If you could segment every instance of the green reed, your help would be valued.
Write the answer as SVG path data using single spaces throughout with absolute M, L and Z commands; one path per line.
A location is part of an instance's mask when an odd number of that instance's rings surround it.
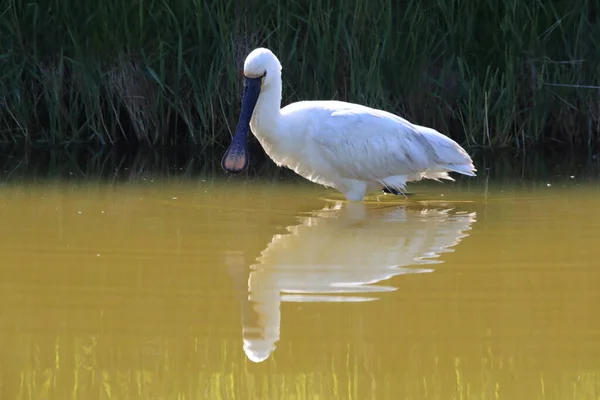
M 134 2 L 111 0 L 63 0 L 41 1 L 10 0 L 0 11 L 0 142 L 68 144 L 81 143 L 113 144 L 126 142 L 156 145 L 193 144 L 202 148 L 225 146 L 238 117 L 241 87 L 241 68 L 246 54 L 258 45 L 272 48 L 283 64 L 284 104 L 300 99 L 341 99 L 389 110 L 420 124 L 432 126 L 469 146 L 525 148 L 536 145 L 595 145 L 600 135 L 600 26 L 597 22 L 600 6 L 589 0 L 567 2 L 488 0 L 477 2 L 450 0 L 393 2 L 332 1 L 272 1 L 141 0 Z

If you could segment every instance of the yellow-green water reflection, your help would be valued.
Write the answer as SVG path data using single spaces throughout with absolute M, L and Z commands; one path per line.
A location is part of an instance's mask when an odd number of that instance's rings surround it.
M 305 183 L 157 178 L 136 183 L 50 182 L 5 185 L 0 192 L 0 390 L 2 399 L 101 399 L 105 398 L 230 399 L 407 399 L 594 399 L 600 396 L 600 210 L 599 184 L 566 178 L 556 182 L 489 182 L 483 177 L 454 184 L 422 184 L 410 186 L 418 194 L 406 200 L 385 196 L 366 205 L 335 202 L 337 194 Z

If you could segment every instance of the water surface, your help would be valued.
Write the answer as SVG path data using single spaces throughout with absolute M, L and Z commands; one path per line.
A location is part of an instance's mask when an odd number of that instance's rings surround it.
M 600 211 L 600 187 L 596 163 L 529 163 L 508 158 L 479 164 L 480 176 L 451 184 L 421 183 L 409 186 L 414 195 L 406 199 L 389 195 L 373 196 L 364 204 L 346 203 L 338 194 L 273 168 L 238 177 L 225 177 L 215 166 L 194 168 L 190 159 L 154 168 L 155 163 L 122 163 L 117 159 L 97 161 L 108 168 L 87 170 L 78 162 L 49 171 L 48 165 L 25 168 L 16 162 L 1 173 L 0 204 L 0 390 L 2 399 L 90 399 L 117 398 L 205 399 L 298 398 L 349 399 L 596 399 L 600 394 Z

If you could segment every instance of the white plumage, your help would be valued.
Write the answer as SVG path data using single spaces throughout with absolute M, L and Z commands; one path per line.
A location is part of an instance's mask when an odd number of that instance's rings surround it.
M 232 143 L 223 159 L 223 169 L 232 172 L 239 172 L 247 166 L 247 148 L 240 149 L 244 126 L 248 125 L 243 116 L 252 117 L 249 121 L 250 128 L 268 155 L 277 165 L 289 168 L 310 181 L 337 189 L 350 201 L 362 201 L 367 193 L 385 188 L 392 191 L 403 192 L 408 181 L 418 181 L 424 178 L 437 180 L 442 179 L 453 180 L 447 172 L 455 172 L 474 177 L 476 170 L 470 157 L 463 148 L 451 139 L 433 129 L 413 124 L 398 116 L 388 112 L 356 104 L 338 101 L 303 101 L 290 104 L 280 110 L 282 92 L 281 65 L 276 56 L 268 49 L 260 48 L 251 52 L 245 60 L 244 73 L 248 82 L 240 122 Z M 252 84 L 255 84 L 255 98 L 246 104 L 246 97 L 251 97 Z

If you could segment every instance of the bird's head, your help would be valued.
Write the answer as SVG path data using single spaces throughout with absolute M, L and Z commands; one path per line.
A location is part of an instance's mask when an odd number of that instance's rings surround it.
M 261 78 L 261 85 L 268 86 L 277 79 L 281 77 L 281 65 L 278 59 L 269 49 L 263 48 L 257 48 L 250 53 L 246 58 L 244 64 L 243 74 L 246 80 L 251 79 Z
M 281 78 L 281 64 L 275 55 L 269 50 L 265 48 L 257 48 L 250 53 L 245 59 L 243 72 L 244 78 L 244 90 L 242 100 L 242 108 L 238 124 L 230 145 L 223 156 L 221 163 L 223 169 L 230 173 L 238 173 L 244 171 L 247 167 L 249 163 L 247 140 L 248 133 L 253 112 L 261 92 L 277 80 Z

